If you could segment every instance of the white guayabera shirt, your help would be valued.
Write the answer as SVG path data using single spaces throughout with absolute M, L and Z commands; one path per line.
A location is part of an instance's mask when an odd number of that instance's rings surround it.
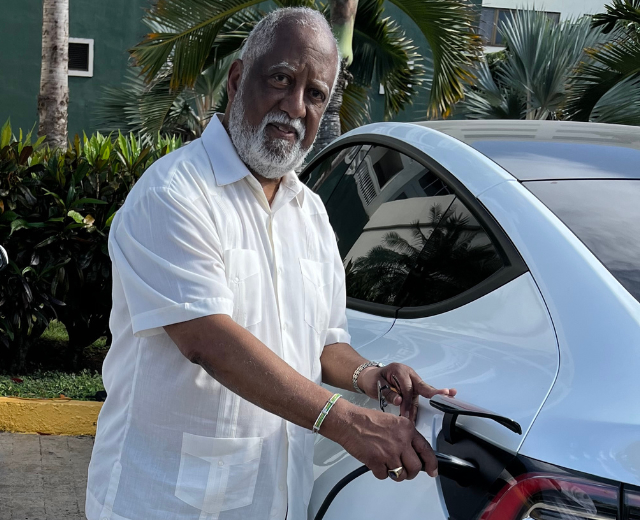
M 293 172 L 284 177 L 270 209 L 262 188 L 240 160 L 219 118 L 215 116 L 201 138 L 157 161 L 139 180 L 112 222 L 108 246 L 113 265 L 113 307 L 109 322 L 114 341 L 102 367 L 107 398 L 100 413 L 88 478 L 86 513 L 88 520 L 219 520 L 304 519 L 313 483 L 313 434 L 253 405 L 222 386 L 197 365 L 185 358 L 162 327 L 212 314 L 228 314 L 302 375 L 317 383 L 321 381 L 320 355 L 325 345 L 350 341 L 346 325 L 344 271 L 334 236 L 321 200 L 298 180 Z

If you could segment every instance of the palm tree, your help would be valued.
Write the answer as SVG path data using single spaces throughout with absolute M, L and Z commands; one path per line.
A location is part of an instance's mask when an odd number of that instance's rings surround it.
M 331 5 L 315 0 L 274 0 L 278 7 L 305 6 L 320 10 L 332 21 L 344 59 L 341 79 L 344 90 L 342 100 L 339 91 L 327 115 L 326 140 L 331 139 L 350 126 L 361 124 L 368 116 L 367 88 L 378 82 L 384 86 L 386 115 L 390 116 L 411 102 L 425 68 L 419 63 L 412 71 L 407 61 L 419 61 L 416 49 L 396 23 L 384 16 L 383 0 L 334 0 Z M 251 29 L 264 14 L 257 7 L 263 0 L 164 0 L 154 4 L 144 19 L 153 31 L 131 51 L 146 81 L 153 85 L 160 77 L 167 78 L 172 91 L 177 96 L 185 88 L 193 88 L 200 74 L 221 59 L 238 50 Z M 454 102 L 463 96 L 463 81 L 471 78 L 468 68 L 477 50 L 477 40 L 473 33 L 474 15 L 468 0 L 389 0 L 413 19 L 429 43 L 433 54 L 433 78 L 429 108 L 431 114 L 446 114 Z M 340 125 L 335 124 L 335 113 L 340 114 Z M 348 81 L 347 67 L 354 80 Z
M 614 0 L 611 5 L 606 6 L 606 12 L 594 16 L 592 23 L 593 28 L 602 28 L 603 32 L 611 36 L 609 40 L 588 50 L 589 59 L 579 69 L 573 81 L 572 90 L 567 106 L 570 117 L 575 120 L 636 125 L 640 125 L 640 0 Z
M 219 60 L 200 75 L 192 89 L 183 88 L 179 92 L 171 91 L 168 76 L 161 77 L 150 85 L 146 85 L 138 70 L 130 69 L 126 83 L 121 87 L 105 87 L 101 103 L 96 113 L 104 131 L 124 132 L 179 135 L 185 141 L 199 137 L 213 114 L 218 111 L 223 111 L 226 100 L 225 86 L 228 68 L 237 55 L 233 54 L 223 59 Z
M 39 128 L 38 132 L 40 136 L 46 136 L 45 142 L 54 147 L 67 148 L 67 129 L 69 96 L 68 77 L 69 2 L 69 0 L 43 0 L 42 49 L 42 56 L 40 90 L 38 100 Z
M 558 24 L 551 21 L 545 13 L 531 10 L 519 10 L 499 28 L 506 42 L 506 50 L 491 65 L 486 61 L 479 61 L 474 72 L 477 81 L 469 90 L 463 106 L 467 111 L 467 117 L 475 119 L 501 118 L 514 119 L 564 119 L 563 107 L 567 99 L 573 72 L 586 56 L 585 49 L 597 44 L 602 38 L 600 31 L 592 30 L 588 19 L 567 20 Z

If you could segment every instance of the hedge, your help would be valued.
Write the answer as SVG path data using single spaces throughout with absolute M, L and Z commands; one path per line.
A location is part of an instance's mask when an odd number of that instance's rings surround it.
M 17 372 L 23 369 L 29 348 L 54 318 L 63 322 L 69 334 L 69 355 L 76 363 L 80 352 L 98 338 L 108 334 L 108 321 L 111 305 L 111 269 L 107 246 L 109 227 L 115 213 L 122 205 L 129 191 L 150 164 L 160 157 L 181 146 L 181 140 L 174 137 L 124 136 L 120 134 L 114 138 L 97 133 L 89 138 L 76 136 L 66 151 L 42 146 L 42 138 L 32 143 L 32 134 L 13 136 L 9 120 L 0 131 L 0 241 L 10 256 L 10 265 L 0 275 L 0 365 Z

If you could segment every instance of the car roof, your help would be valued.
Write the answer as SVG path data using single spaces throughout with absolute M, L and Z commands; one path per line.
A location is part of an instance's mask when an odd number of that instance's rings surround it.
M 437 130 L 469 145 L 500 165 L 520 181 L 576 179 L 640 179 L 640 128 L 632 126 L 579 122 L 511 120 L 452 120 L 448 121 L 427 121 L 414 124 Z

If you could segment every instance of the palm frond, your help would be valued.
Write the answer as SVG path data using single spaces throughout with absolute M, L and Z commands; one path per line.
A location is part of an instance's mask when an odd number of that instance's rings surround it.
M 306 7 L 315 9 L 319 9 L 318 3 L 314 0 L 274 0 L 274 3 L 279 7 Z
M 370 122 L 370 107 L 369 102 L 368 89 L 353 82 L 348 84 L 347 88 L 343 91 L 343 101 L 340 110 L 340 114 L 341 132 L 344 133 Z
M 464 96 L 464 84 L 472 79 L 469 67 L 480 52 L 480 40 L 474 33 L 476 17 L 471 3 L 466 0 L 388 0 L 408 15 L 417 25 L 429 44 L 433 55 L 434 72 L 429 104 L 429 111 L 431 115 L 443 114 L 448 115 L 452 106 Z
M 467 119 L 523 119 L 526 111 L 526 105 L 522 93 L 512 88 L 506 88 L 495 81 L 488 64 L 484 59 L 477 63 L 473 70 L 475 77 L 474 85 L 468 88 L 464 101 L 459 105 Z
M 527 117 L 531 119 L 546 119 L 557 111 L 565 99 L 565 86 L 571 73 L 584 55 L 584 49 L 595 45 L 601 37 L 600 31 L 593 31 L 588 20 L 568 20 L 556 25 L 542 12 L 526 10 L 520 10 L 503 23 L 501 30 L 507 45 L 507 58 L 500 69 L 501 82 L 521 91 L 527 100 Z
M 617 29 L 621 29 L 625 31 L 628 36 L 636 39 L 636 41 L 640 41 L 640 0 L 613 0 L 611 5 L 605 5 L 606 13 L 600 13 L 593 16 L 592 23 L 592 27 L 601 27 L 604 33 L 610 33 Z
M 118 88 L 109 87 L 104 89 L 104 93 L 96 113 L 101 128 L 105 131 L 147 132 L 154 135 L 161 131 L 167 131 L 163 124 L 168 115 L 183 105 L 184 98 L 183 91 L 170 91 L 167 77 L 154 82 L 151 86 L 147 86 L 135 70 L 130 70 L 124 85 Z
M 614 39 L 588 51 L 591 60 L 580 66 L 572 82 L 571 91 L 567 105 L 567 112 L 573 120 L 589 121 L 595 108 L 603 97 L 619 83 L 640 77 L 640 43 L 624 36 L 624 33 L 619 33 Z
M 266 14 L 263 10 L 252 8 L 240 12 L 228 19 L 224 26 L 219 32 L 203 66 L 203 71 L 214 65 L 219 61 L 231 55 L 238 54 L 244 43 L 252 30 L 255 26 Z
M 384 0 L 360 0 L 355 20 L 353 40 L 354 60 L 348 71 L 353 75 L 353 81 L 362 86 L 370 87 L 379 84 L 383 85 L 385 106 L 384 111 L 385 118 L 390 118 L 411 103 L 426 76 L 426 71 L 417 48 L 397 23 L 384 16 Z
M 630 77 L 617 84 L 602 96 L 592 111 L 590 120 L 594 122 L 616 124 L 634 125 L 640 126 L 640 77 Z
M 262 0 L 217 0 L 213 2 L 209 0 L 158 0 L 147 12 L 144 20 L 153 31 L 131 51 L 135 61 L 148 81 L 156 77 L 169 62 L 171 66 L 170 87 L 174 90 L 184 86 L 192 87 L 203 69 L 217 36 L 231 18 L 244 10 L 257 6 Z

